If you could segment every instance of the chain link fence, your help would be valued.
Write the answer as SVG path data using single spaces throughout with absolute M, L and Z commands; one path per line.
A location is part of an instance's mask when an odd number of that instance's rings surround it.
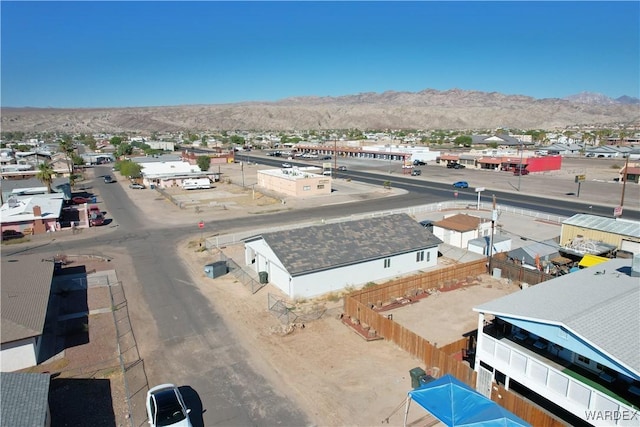
M 279 296 L 269 293 L 268 296 L 268 306 L 269 312 L 273 315 L 284 325 L 309 323 L 309 322 L 320 319 L 326 313 L 327 309 L 323 305 L 313 304 L 306 306 L 299 306 L 291 304 Z
M 136 340 L 132 329 L 127 302 L 123 286 L 119 282 L 114 284 L 109 283 L 109 287 L 113 317 L 115 325 L 117 341 L 118 362 L 122 372 L 129 417 L 129 426 L 134 427 L 139 427 L 147 424 L 147 420 L 145 403 L 146 393 L 149 388 L 147 376 L 144 367 L 144 361 L 140 356 Z
M 254 294 L 266 285 L 266 283 L 261 283 L 255 279 L 253 271 L 246 271 L 231 258 L 227 256 L 220 250 L 214 249 L 212 253 L 216 261 L 222 261 L 226 262 L 230 274 L 231 274 Z

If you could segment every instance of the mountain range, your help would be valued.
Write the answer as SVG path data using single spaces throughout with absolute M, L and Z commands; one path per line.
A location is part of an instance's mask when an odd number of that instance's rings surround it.
M 74 109 L 1 107 L 2 131 L 82 133 L 155 132 L 241 130 L 265 130 L 281 131 L 290 130 L 361 129 L 477 129 L 507 128 L 520 129 L 563 129 L 569 126 L 611 126 L 615 125 L 640 126 L 640 99 L 628 96 L 612 99 L 601 94 L 585 92 L 562 99 L 556 98 L 537 99 L 527 96 L 455 89 L 444 91 L 429 89 L 418 92 L 404 92 L 388 91 L 381 93 L 370 92 L 336 97 L 305 96 L 288 98 L 273 102 L 247 102 L 227 104 L 116 108 L 82 108 Z

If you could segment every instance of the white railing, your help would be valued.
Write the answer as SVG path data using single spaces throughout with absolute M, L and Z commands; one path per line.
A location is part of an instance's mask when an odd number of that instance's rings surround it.
M 504 339 L 499 340 L 483 333 L 476 355 L 480 360 L 531 390 L 560 406 L 582 419 L 596 426 L 601 425 L 611 426 L 638 425 L 638 419 L 640 415 L 637 410 L 627 405 L 579 380 L 568 375 L 547 363 L 543 357 L 536 357 L 511 344 L 509 340 Z

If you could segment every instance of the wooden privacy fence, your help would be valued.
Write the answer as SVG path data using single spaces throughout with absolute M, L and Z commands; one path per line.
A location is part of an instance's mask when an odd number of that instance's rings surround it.
M 418 277 L 403 278 L 384 284 L 352 292 L 344 298 L 344 317 L 347 317 L 346 322 L 355 322 L 387 340 L 391 341 L 410 354 L 424 363 L 427 373 L 437 377 L 450 374 L 475 389 L 477 374 L 471 367 L 454 357 L 460 351 L 468 348 L 468 336 L 439 348 L 422 337 L 392 320 L 392 316 L 388 316 L 373 309 L 381 301 L 386 302 L 410 295 L 415 295 L 415 291 L 437 288 L 456 287 L 460 283 L 468 282 L 471 276 L 486 273 L 485 259 L 423 274 Z M 519 396 L 494 382 L 492 386 L 492 400 L 526 421 L 537 427 L 550 427 L 563 425 L 554 418 Z
M 439 347 L 439 350 L 443 352 L 449 356 L 454 356 L 464 351 L 469 349 L 469 338 L 465 337 L 455 342 Z
M 565 424 L 559 421 L 537 407 L 526 401 L 516 394 L 506 389 L 502 385 L 494 383 L 491 390 L 491 399 L 507 410 L 536 427 L 546 427 L 565 426 Z
M 385 316 L 375 311 L 369 306 L 360 302 L 348 295 L 344 300 L 344 311 L 346 316 L 350 317 L 352 322 L 357 322 L 361 325 L 365 325 L 376 332 L 380 336 L 394 343 L 413 356 L 423 361 L 428 373 L 438 377 L 449 373 L 474 388 L 475 387 L 476 373 L 470 367 L 450 356 L 429 342 L 429 341 Z
M 510 279 L 514 281 L 522 282 L 533 285 L 549 280 L 555 277 L 555 276 L 547 274 L 541 271 L 528 269 L 505 260 L 501 260 L 493 257 L 491 261 L 491 265 L 492 269 L 499 268 L 501 271 L 501 277 Z
M 486 260 L 481 259 L 476 261 L 451 266 L 417 275 L 397 279 L 381 285 L 368 287 L 351 293 L 349 296 L 360 302 L 367 304 L 377 304 L 381 302 L 387 302 L 399 297 L 410 296 L 414 296 L 419 292 L 431 289 L 448 290 L 459 286 L 463 282 L 475 279 L 478 275 L 487 273 Z

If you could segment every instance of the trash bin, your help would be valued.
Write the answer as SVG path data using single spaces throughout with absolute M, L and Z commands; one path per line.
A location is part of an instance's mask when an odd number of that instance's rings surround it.
M 264 271 L 260 271 L 259 274 L 260 283 L 263 284 L 269 283 L 268 282 L 268 272 Z
M 151 190 L 155 189 L 155 185 L 153 184 L 152 184 L 150 185 L 150 189 L 153 189 Z
M 228 267 L 226 261 L 220 261 L 205 265 L 204 270 L 205 274 L 210 278 L 215 278 L 219 277 L 228 273 Z
M 421 368 L 417 367 L 410 370 L 411 381 L 411 385 L 413 389 L 415 389 L 421 386 L 420 378 L 426 376 L 426 372 Z
M 91 203 L 97 203 L 97 196 L 96 198 L 95 196 L 91 198 Z

